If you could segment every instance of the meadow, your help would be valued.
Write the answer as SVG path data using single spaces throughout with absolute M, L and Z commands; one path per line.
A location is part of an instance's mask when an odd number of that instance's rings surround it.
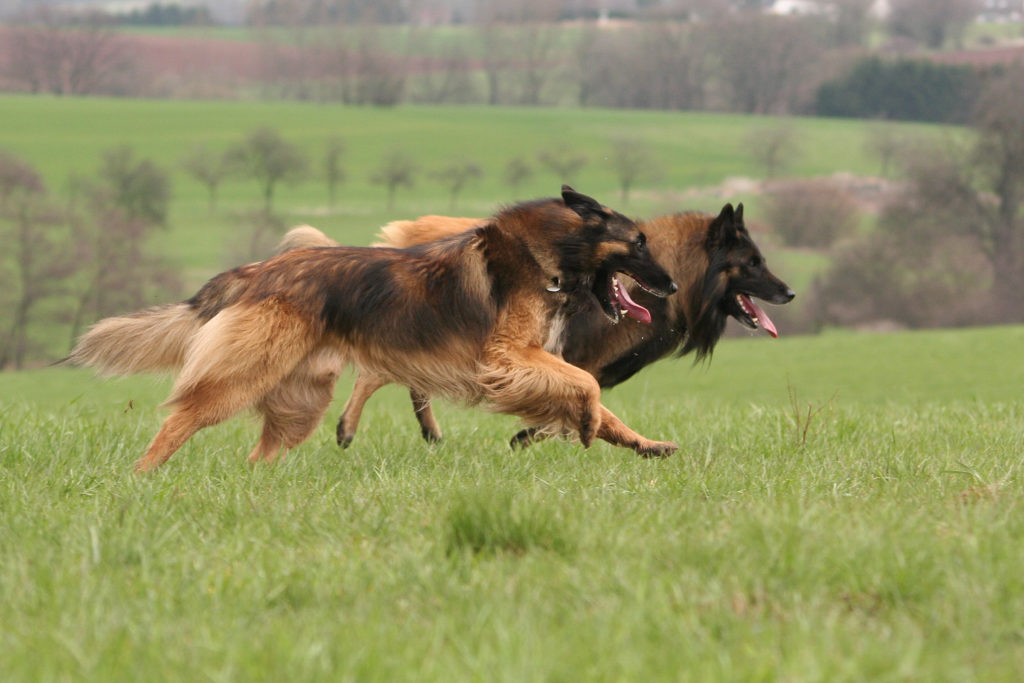
M 643 460 L 622 449 L 551 441 L 514 453 L 505 442 L 517 428 L 515 419 L 438 405 L 446 440 L 434 447 L 421 442 L 404 392 L 392 387 L 372 399 L 353 446 L 342 452 L 332 442 L 338 402 L 314 437 L 278 465 L 248 468 L 244 457 L 258 433 L 252 420 L 240 417 L 201 433 L 153 476 L 135 477 L 130 468 L 160 423 L 167 381 L 148 378 L 102 381 L 83 371 L 58 368 L 0 375 L 0 653 L 7 680 L 949 680 L 1016 680 L 1024 652 L 1024 584 L 1020 472 L 1024 439 L 1023 370 L 1017 358 L 1024 327 L 890 334 L 835 332 L 813 337 L 725 339 L 707 367 L 667 359 L 605 395 L 607 404 L 642 433 L 679 442 L 681 450 L 666 460 Z
M 366 245 L 384 222 L 433 212 L 484 216 L 512 200 L 555 195 L 564 180 L 538 164 L 538 154 L 547 149 L 567 149 L 587 157 L 587 163 L 572 181 L 578 189 L 639 217 L 690 209 L 717 212 L 725 201 L 747 201 L 749 219 L 757 221 L 757 197 L 742 192 L 723 195 L 717 187 L 728 178 L 761 176 L 749 150 L 749 138 L 759 130 L 784 125 L 795 127 L 800 147 L 786 173 L 802 177 L 827 175 L 837 171 L 877 175 L 881 163 L 864 148 L 872 127 L 863 121 L 770 118 L 704 113 L 603 110 L 409 106 L 386 109 L 295 103 L 158 101 L 0 96 L 0 147 L 34 164 L 57 195 L 67 190 L 69 177 L 95 175 L 104 151 L 120 145 L 130 146 L 139 158 L 151 159 L 170 173 L 173 186 L 167 230 L 155 238 L 162 254 L 192 272 L 191 285 L 230 264 L 233 245 L 246 241 L 253 213 L 262 206 L 256 182 L 242 178 L 229 178 L 220 189 L 217 210 L 209 211 L 205 189 L 181 169 L 180 161 L 196 144 L 222 151 L 258 127 L 270 126 L 308 155 L 312 174 L 306 181 L 277 188 L 275 209 L 288 223 L 310 222 L 343 242 Z M 639 181 L 627 205 L 620 200 L 611 153 L 614 141 L 625 138 L 649 149 L 654 170 Z M 398 190 L 394 208 L 387 209 L 385 189 L 369 181 L 384 157 L 396 149 L 408 153 L 419 169 L 413 188 Z M 431 176 L 447 162 L 463 159 L 476 162 L 485 175 L 467 187 L 455 208 L 450 205 L 446 189 Z M 347 145 L 343 165 L 347 176 L 334 206 L 329 206 L 326 185 L 320 177 L 324 145 L 335 136 Z M 535 173 L 514 192 L 502 178 L 505 164 L 519 156 L 532 166 Z M 893 124 L 903 137 L 947 135 L 952 129 L 916 124 Z
M 1024 522 L 1020 512 L 1024 412 L 1021 326 L 884 334 L 831 331 L 812 337 L 790 336 L 775 308 L 782 338 L 750 335 L 724 340 L 707 366 L 667 359 L 606 394 L 606 404 L 640 433 L 681 445 L 674 457 L 649 462 L 621 449 L 551 440 L 514 453 L 506 442 L 519 427 L 514 419 L 440 404 L 444 442 L 424 445 L 404 392 L 389 386 L 370 401 L 354 444 L 343 452 L 333 442 L 333 426 L 352 379 L 343 377 L 323 427 L 281 464 L 251 468 L 244 461 L 259 428 L 245 416 L 203 431 L 153 476 L 135 477 L 130 468 L 161 423 L 168 380 L 149 376 L 104 382 L 87 371 L 56 367 L 0 375 L 0 670 L 8 680 L 929 680 L 1017 680 L 1024 655 Z M 730 176 L 758 176 L 743 140 L 779 120 L 708 114 L 545 109 L 406 107 L 384 110 L 281 103 L 156 102 L 0 96 L 0 146 L 35 164 L 58 194 L 71 174 L 94 174 L 103 150 L 124 143 L 169 169 L 175 186 L 167 229 L 155 236 L 155 248 L 185 269 L 193 286 L 227 264 L 260 200 L 254 183 L 238 178 L 225 183 L 216 212 L 207 210 L 205 191 L 176 165 L 192 144 L 224 148 L 258 126 L 270 125 L 309 154 L 313 163 L 329 136 L 345 139 L 347 180 L 333 208 L 316 178 L 278 189 L 277 209 L 290 222 L 309 221 L 345 243 L 366 244 L 386 220 L 450 210 L 444 190 L 427 172 L 453 158 L 472 158 L 486 174 L 461 197 L 455 213 L 481 215 L 512 199 L 500 176 L 505 162 L 564 142 L 590 156 L 576 187 L 640 217 L 687 209 L 715 211 L 726 201 L 746 201 L 748 220 L 757 220 L 759 197 L 716 190 Z M 863 148 L 869 129 L 863 122 L 794 119 L 802 149 L 789 174 L 877 173 L 878 163 Z M 625 134 L 649 144 L 661 170 L 622 207 L 608 157 L 612 139 Z M 424 171 L 391 211 L 368 177 L 385 152 L 406 149 Z M 822 262 L 819 255 L 777 248 L 769 234 L 758 234 L 774 270 L 800 292 Z M 540 168 L 521 189 L 523 197 L 554 194 L 562 181 Z M 946 128 L 905 125 L 904 135 L 946 135 Z

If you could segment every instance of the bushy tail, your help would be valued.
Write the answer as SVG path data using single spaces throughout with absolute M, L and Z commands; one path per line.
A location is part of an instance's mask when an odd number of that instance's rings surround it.
M 379 235 L 380 241 L 370 246 L 406 248 L 411 246 L 424 244 L 461 233 L 485 223 L 485 219 L 441 216 L 437 215 L 426 215 L 413 220 L 404 220 L 392 221 L 382 227 Z
M 275 249 L 274 254 L 276 255 L 297 249 L 320 247 L 332 247 L 339 246 L 339 243 L 329 238 L 319 230 L 308 225 L 301 225 L 293 228 L 286 233 Z
M 120 375 L 151 371 L 179 370 L 183 365 L 185 352 L 193 337 L 203 324 L 186 302 L 148 308 L 131 314 L 103 319 L 92 326 L 80 339 L 67 359 L 71 363 L 96 368 L 99 373 L 106 375 Z

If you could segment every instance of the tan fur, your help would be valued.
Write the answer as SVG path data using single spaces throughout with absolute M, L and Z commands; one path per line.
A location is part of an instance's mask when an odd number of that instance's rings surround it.
M 337 242 L 329 238 L 319 230 L 309 225 L 300 225 L 289 230 L 275 248 L 274 255 L 278 255 L 293 250 L 307 248 L 340 246 Z
M 367 378 L 374 378 L 346 406 L 345 415 L 357 424 L 363 402 L 382 383 L 395 382 L 409 386 L 425 436 L 441 434 L 429 408 L 429 396 L 439 394 L 468 404 L 482 402 L 493 410 L 522 416 L 527 423 L 578 432 L 585 446 L 597 435 L 621 445 L 653 444 L 667 454 L 675 444 L 657 444 L 630 431 L 600 404 L 600 389 L 593 377 L 542 349 L 563 295 L 546 293 L 543 287 L 558 275 L 557 262 L 549 255 L 552 209 L 530 208 L 503 212 L 487 229 L 486 250 L 481 231 L 446 253 L 444 245 L 428 248 L 424 257 L 384 250 L 310 249 L 335 243 L 307 225 L 288 232 L 278 257 L 221 274 L 197 294 L 191 321 L 185 324 L 187 304 L 161 307 L 98 323 L 74 350 L 71 360 L 115 372 L 181 367 L 167 404 L 173 410 L 135 467 L 140 473 L 159 467 L 198 430 L 217 423 L 250 406 L 265 419 L 260 440 L 249 456 L 250 461 L 271 460 L 306 439 L 319 423 L 329 403 L 336 376 L 346 363 L 354 363 Z M 433 263 L 432 249 L 456 278 L 469 306 L 480 312 L 493 305 L 487 251 L 523 249 L 528 256 L 515 264 L 519 277 L 507 281 L 506 301 L 483 341 L 441 329 L 446 343 L 419 350 L 342 328 L 327 327 L 322 280 L 329 277 L 340 294 L 358 287 L 375 285 L 347 275 L 364 256 L 374 263 L 397 264 L 388 287 L 402 286 L 410 297 L 430 296 L 430 281 L 414 277 L 401 264 Z M 576 213 L 556 206 L 555 211 L 567 225 L 582 225 Z M 161 342 L 152 331 L 164 325 L 176 330 Z M 383 309 L 379 316 L 396 315 Z
M 443 236 L 449 236 L 457 234 L 482 224 L 486 219 L 449 217 L 436 215 L 425 215 L 413 221 L 407 220 L 392 221 L 381 228 L 379 241 L 370 246 L 405 248 L 430 242 Z
M 176 370 L 182 366 L 186 349 L 202 324 L 186 304 L 172 304 L 150 308 L 130 315 L 106 318 L 93 325 L 80 339 L 69 357 L 72 363 L 92 366 L 104 375 L 117 375 L 147 372 Z

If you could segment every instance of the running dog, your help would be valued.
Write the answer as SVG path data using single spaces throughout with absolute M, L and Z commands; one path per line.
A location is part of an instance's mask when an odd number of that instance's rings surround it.
M 405 248 L 328 246 L 291 249 L 268 260 L 218 274 L 187 301 L 102 320 L 83 335 L 67 360 L 111 375 L 156 370 L 180 370 L 167 403 L 173 409 L 135 468 L 140 473 L 159 467 L 199 429 L 221 422 L 244 408 L 253 407 L 263 416 L 262 436 L 248 460 L 272 460 L 309 437 L 327 409 L 339 371 L 350 362 L 366 375 L 407 386 L 421 396 L 440 395 L 469 404 L 485 403 L 491 410 L 521 416 L 529 427 L 576 432 L 585 447 L 596 437 L 650 456 L 672 453 L 676 444 L 648 440 L 627 427 L 600 403 L 600 388 L 593 376 L 556 356 L 564 330 L 576 311 L 594 307 L 616 316 L 616 273 L 625 272 L 656 296 L 666 296 L 678 288 L 647 250 L 645 237 L 633 221 L 564 185 L 561 198 L 521 203 L 508 208 L 470 230 L 425 244 Z
M 726 204 L 717 216 L 697 212 L 675 213 L 639 224 L 647 236 L 649 250 L 679 285 L 681 292 L 665 300 L 652 296 L 634 282 L 624 287 L 616 277 L 610 280 L 618 310 L 611 312 L 592 303 L 568 321 L 561 355 L 566 361 L 595 377 L 602 388 L 610 388 L 628 379 L 650 363 L 675 353 L 679 357 L 694 352 L 697 361 L 710 357 L 730 317 L 753 329 L 761 328 L 776 338 L 779 333 L 769 316 L 753 299 L 784 305 L 795 297 L 793 290 L 771 272 L 743 222 L 743 205 Z M 413 221 L 395 221 L 382 228 L 383 244 L 408 247 L 460 233 L 480 223 L 479 219 L 425 216 Z M 337 425 L 338 445 L 347 446 L 355 435 L 363 406 L 375 391 L 389 382 L 383 377 L 361 372 Z M 441 438 L 440 428 L 430 407 L 429 396 L 410 391 L 424 438 L 431 442 Z M 527 427 L 513 438 L 512 445 L 526 445 L 546 432 Z M 332 242 L 316 230 L 298 237 L 313 242 Z

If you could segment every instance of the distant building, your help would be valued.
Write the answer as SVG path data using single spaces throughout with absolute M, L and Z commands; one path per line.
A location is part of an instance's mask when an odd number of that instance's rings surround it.
M 827 8 L 823 4 L 814 0 L 776 0 L 767 9 L 768 13 L 787 16 L 803 16 L 820 14 Z
M 1001 23 L 1021 21 L 1024 16 L 1024 0 L 982 0 L 981 7 L 978 17 L 980 21 Z

